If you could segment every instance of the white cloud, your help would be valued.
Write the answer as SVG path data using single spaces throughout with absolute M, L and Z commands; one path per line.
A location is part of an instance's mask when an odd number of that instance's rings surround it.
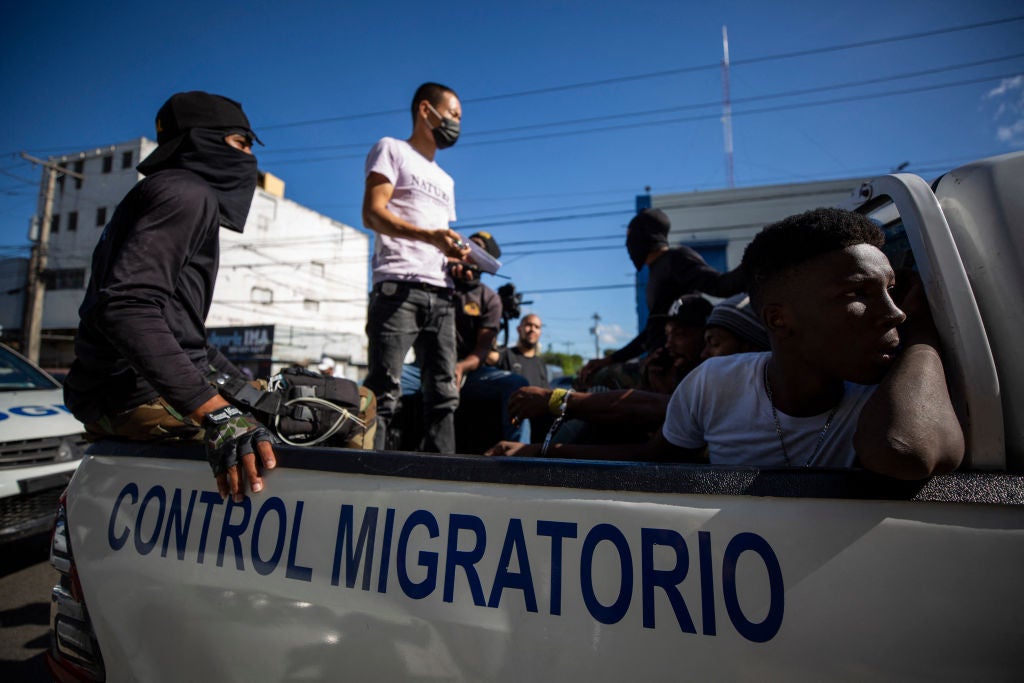
M 633 338 L 633 334 L 625 330 L 618 324 L 602 324 L 598 326 L 600 342 L 602 348 L 611 348 L 616 349 L 624 343 Z
M 997 97 L 1001 97 L 1007 94 L 1011 90 L 1019 89 L 1024 83 L 1024 75 L 1018 75 L 1011 78 L 1003 79 L 997 87 L 989 91 L 985 96 L 990 99 Z
M 997 138 L 1002 142 L 1014 144 L 1024 143 L 1024 119 L 1019 119 L 1011 125 L 1007 126 L 999 126 L 997 129 Z
M 988 101 L 995 105 L 992 119 L 995 125 L 995 133 L 997 140 L 1005 145 L 1017 148 L 1024 147 L 1024 74 L 1011 78 L 1003 79 L 999 85 L 986 93 L 983 99 Z

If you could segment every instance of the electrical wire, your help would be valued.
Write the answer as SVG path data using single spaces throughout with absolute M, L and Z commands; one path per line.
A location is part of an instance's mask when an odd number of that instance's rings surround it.
M 957 87 L 1018 76 L 1020 72 L 1011 72 L 946 83 L 887 91 L 878 93 L 860 94 L 815 101 L 809 101 L 741 110 L 733 109 L 732 117 L 738 117 L 832 105 L 887 97 L 904 96 L 924 92 Z M 718 111 L 705 114 L 661 119 L 548 133 L 538 133 L 527 136 L 501 138 L 493 140 L 467 141 L 461 145 L 461 149 L 499 144 L 522 142 L 535 142 L 540 140 L 562 138 L 631 129 L 682 124 L 706 120 L 713 120 L 722 117 Z M 341 154 L 337 155 L 314 156 L 297 159 L 276 160 L 272 163 L 278 166 L 282 166 L 364 158 L 365 154 Z
M 918 39 L 957 32 L 966 31 L 1024 20 L 1024 14 L 998 19 L 873 39 L 749 58 L 731 60 L 732 67 L 796 58 Z M 716 62 L 618 77 L 614 77 L 464 99 L 462 103 L 479 103 L 602 86 L 675 75 L 721 69 L 720 63 Z M 300 121 L 259 125 L 261 131 L 354 120 L 378 116 L 405 113 L 409 109 L 397 108 L 379 111 Z

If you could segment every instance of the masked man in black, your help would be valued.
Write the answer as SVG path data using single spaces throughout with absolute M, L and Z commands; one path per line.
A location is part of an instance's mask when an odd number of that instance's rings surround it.
M 81 310 L 75 360 L 65 383 L 65 402 L 93 438 L 112 436 L 140 440 L 169 439 L 203 441 L 222 496 L 232 494 L 237 502 L 244 496 L 243 475 L 254 493 L 264 488 L 256 466 L 256 452 L 265 469 L 276 466 L 270 434 L 250 415 L 230 405 L 207 379 L 211 372 L 240 378 L 241 374 L 208 340 L 204 322 L 211 305 L 219 260 L 219 231 L 222 226 L 242 233 L 257 183 L 257 164 L 251 148 L 258 139 L 239 103 L 221 96 L 195 91 L 175 94 L 159 110 L 156 121 L 158 148 L 137 167 L 147 177 L 134 186 L 117 207 L 93 254 L 91 276 Z

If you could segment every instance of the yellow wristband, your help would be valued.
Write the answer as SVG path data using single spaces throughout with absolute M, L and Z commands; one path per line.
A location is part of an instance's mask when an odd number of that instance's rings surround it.
M 560 388 L 552 391 L 552 393 L 549 398 L 548 404 L 549 412 L 553 415 L 557 416 L 561 413 L 560 408 L 563 397 L 567 394 L 567 390 Z

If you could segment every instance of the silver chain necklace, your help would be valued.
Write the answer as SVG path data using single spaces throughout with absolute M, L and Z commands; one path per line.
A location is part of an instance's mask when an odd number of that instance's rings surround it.
M 768 363 L 766 362 L 764 366 L 764 382 L 767 395 L 772 411 L 772 415 L 784 458 L 787 466 L 792 466 L 784 440 L 783 433 L 774 402 L 772 389 L 768 374 Z M 811 456 L 806 462 L 804 466 L 809 467 L 815 460 L 822 444 L 825 436 L 838 409 L 838 403 L 830 412 L 820 433 Z

